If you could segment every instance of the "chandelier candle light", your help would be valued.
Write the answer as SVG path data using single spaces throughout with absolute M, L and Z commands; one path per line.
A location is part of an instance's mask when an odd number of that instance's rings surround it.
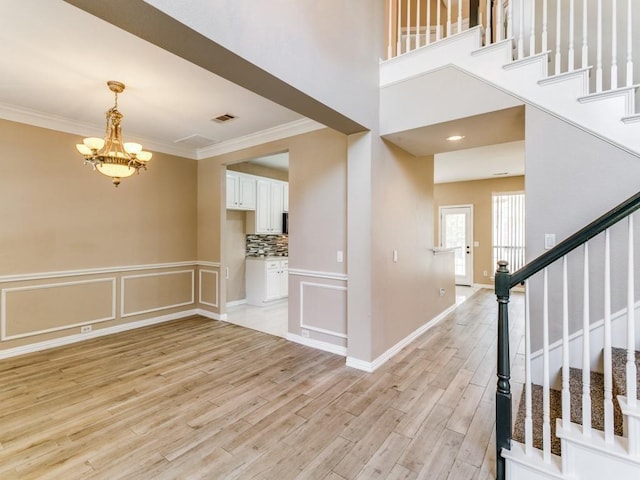
M 152 158 L 152 152 L 142 151 L 142 145 L 132 142 L 122 143 L 121 122 L 123 116 L 117 109 L 118 94 L 124 92 L 125 86 L 122 82 L 108 81 L 107 84 L 110 90 L 114 92 L 115 98 L 114 106 L 106 112 L 106 131 L 105 138 L 90 137 L 83 140 L 83 144 L 77 144 L 76 148 L 85 157 L 85 164 L 89 163 L 102 174 L 111 178 L 116 188 L 120 183 L 121 179 L 132 175 L 141 169 L 146 169 L 146 163 Z

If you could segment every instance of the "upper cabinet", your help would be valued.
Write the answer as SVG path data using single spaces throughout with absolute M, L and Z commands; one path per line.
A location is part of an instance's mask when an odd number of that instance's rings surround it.
M 256 210 L 256 177 L 232 171 L 227 171 L 226 178 L 226 203 L 227 209 L 246 210 Z
M 284 211 L 284 182 L 275 181 L 266 179 L 257 179 L 257 198 L 255 222 L 255 234 L 278 234 L 282 233 L 282 214 Z

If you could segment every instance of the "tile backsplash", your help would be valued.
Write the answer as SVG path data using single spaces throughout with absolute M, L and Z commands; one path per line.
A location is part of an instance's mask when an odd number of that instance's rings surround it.
M 250 234 L 246 236 L 246 256 L 250 257 L 269 256 L 288 256 L 288 235 L 284 234 L 280 235 L 268 235 Z

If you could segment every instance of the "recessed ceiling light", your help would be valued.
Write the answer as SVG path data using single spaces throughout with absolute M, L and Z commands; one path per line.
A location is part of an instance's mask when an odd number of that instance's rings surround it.
M 465 136 L 461 135 L 453 135 L 448 137 L 447 136 L 446 140 L 451 141 L 457 141 L 461 140 L 465 138 Z

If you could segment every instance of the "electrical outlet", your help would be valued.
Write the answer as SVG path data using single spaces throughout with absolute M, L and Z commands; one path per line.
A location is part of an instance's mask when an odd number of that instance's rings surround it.
M 92 325 L 86 325 L 81 327 L 81 333 L 88 333 L 92 331 Z
M 305 329 L 302 329 L 301 332 L 301 336 L 304 338 L 309 338 L 309 331 Z
M 344 260 L 343 251 L 339 250 L 338 252 L 337 250 L 337 262 L 339 263 L 343 263 Z
M 445 289 L 440 287 L 439 292 L 440 297 L 446 296 L 445 295 Z
M 488 271 L 486 270 L 483 271 L 483 276 L 486 277 L 488 276 Z

